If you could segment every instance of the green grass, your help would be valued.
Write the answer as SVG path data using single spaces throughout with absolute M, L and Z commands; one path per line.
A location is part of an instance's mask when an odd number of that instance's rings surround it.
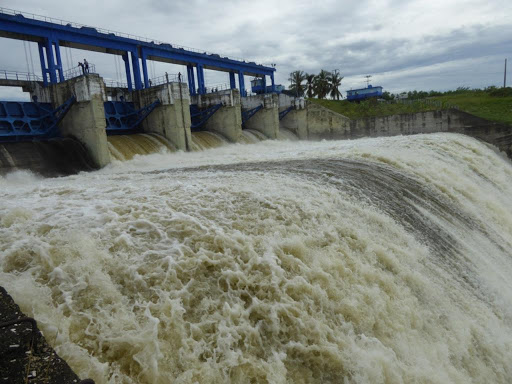
M 380 103 L 372 100 L 359 103 L 353 103 L 345 100 L 341 101 L 320 99 L 308 99 L 308 100 L 321 105 L 325 107 L 352 119 L 355 119 L 367 117 L 379 117 L 400 114 L 414 113 L 424 111 L 436 110 L 436 108 L 426 105 L 420 102 L 410 104 L 396 104 Z
M 504 123 L 508 124 L 512 124 L 512 96 L 504 97 L 494 97 L 483 91 L 470 91 L 460 94 L 439 96 L 432 99 L 457 105 L 461 110 L 482 118 L 492 121 Z
M 492 121 L 509 124 L 512 124 L 512 96 L 499 97 L 490 95 L 490 92 L 479 90 L 468 90 L 468 91 L 443 95 L 426 99 L 427 103 L 420 100 L 415 101 L 410 104 L 404 104 L 398 103 L 394 104 L 380 103 L 373 100 L 358 103 L 351 103 L 345 100 L 341 101 L 330 100 L 308 99 L 312 101 L 352 119 L 368 117 L 380 117 L 398 114 L 414 113 L 448 108 L 456 105 L 459 109 L 469 113 Z M 428 100 L 433 101 L 437 101 L 441 103 L 441 109 L 437 106 L 428 104 Z

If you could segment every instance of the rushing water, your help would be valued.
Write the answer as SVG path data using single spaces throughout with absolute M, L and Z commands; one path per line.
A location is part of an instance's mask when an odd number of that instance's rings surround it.
M 28 315 L 36 317 L 48 340 L 81 377 L 91 377 L 100 383 L 512 383 L 512 167 L 510 161 L 480 142 L 461 135 L 437 134 L 415 136 L 314 143 L 266 141 L 251 145 L 230 145 L 194 153 L 159 153 L 113 164 L 98 172 L 47 180 L 22 171 L 0 178 L 0 281 Z

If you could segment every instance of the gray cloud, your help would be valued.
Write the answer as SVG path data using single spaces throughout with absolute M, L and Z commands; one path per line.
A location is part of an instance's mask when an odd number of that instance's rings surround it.
M 47 0 L 43 3 L 35 0 L 5 0 L 2 6 L 125 32 L 267 63 L 277 63 L 277 82 L 286 84 L 290 72 L 297 69 L 316 74 L 321 69 L 332 70 L 338 68 L 345 77 L 342 88 L 347 89 L 362 86 L 364 74 L 374 75 L 374 82 L 393 92 L 411 89 L 450 89 L 462 85 L 476 87 L 499 84 L 504 58 L 512 53 L 512 2 L 500 0 L 447 0 L 442 3 L 423 0 L 344 1 L 325 0 L 314 3 L 303 0 L 262 0 L 255 2 L 232 0 L 178 0 L 170 2 L 154 0 L 90 0 L 86 2 Z M 26 70 L 25 56 L 22 42 L 0 39 L 0 68 Z M 69 60 L 77 61 L 85 56 L 96 64 L 102 75 L 109 78 L 122 77 L 116 69 L 115 59 L 111 56 L 74 50 L 66 54 L 65 65 Z M 157 76 L 165 72 L 183 71 L 182 67 L 155 63 L 149 69 Z M 226 75 L 208 71 L 206 78 L 209 83 L 227 82 Z M 32 46 L 34 66 L 38 73 L 38 55 Z M 12 96 L 12 91 L 0 90 L 2 94 Z

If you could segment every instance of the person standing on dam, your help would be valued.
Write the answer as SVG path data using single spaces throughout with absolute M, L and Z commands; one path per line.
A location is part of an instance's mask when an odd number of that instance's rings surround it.
M 84 59 L 84 74 L 89 73 L 89 64 L 85 58 Z
M 81 74 L 85 74 L 84 65 L 82 62 L 79 62 L 78 65 L 80 68 Z

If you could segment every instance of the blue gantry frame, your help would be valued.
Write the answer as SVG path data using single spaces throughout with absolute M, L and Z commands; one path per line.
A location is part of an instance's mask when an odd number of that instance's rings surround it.
M 202 53 L 164 43 L 157 43 L 124 36 L 114 33 L 100 32 L 95 28 L 70 24 L 61 24 L 45 21 L 28 16 L 24 16 L 21 12 L 0 9 L 0 37 L 10 38 L 38 42 L 40 60 L 44 85 L 65 81 L 60 50 L 61 46 L 120 55 L 124 60 L 128 89 L 140 89 L 149 87 L 147 60 L 151 60 L 183 65 L 187 66 L 189 89 L 192 95 L 206 93 L 204 70 L 207 69 L 228 72 L 231 88 L 236 88 L 236 75 L 238 79 L 241 96 L 246 96 L 244 75 L 260 77 L 264 79 L 269 75 L 272 85 L 271 90 L 275 90 L 274 76 L 275 68 L 261 65 L 255 63 L 232 59 L 215 54 Z M 132 76 L 131 71 L 133 71 L 134 84 L 132 84 Z

